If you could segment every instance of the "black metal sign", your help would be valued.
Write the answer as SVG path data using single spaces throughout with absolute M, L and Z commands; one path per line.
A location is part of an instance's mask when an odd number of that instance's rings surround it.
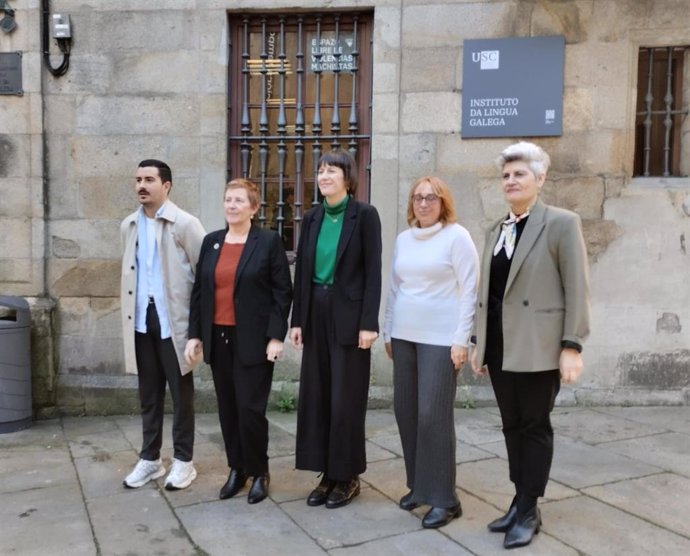
M 23 95 L 22 82 L 22 52 L 10 52 L 8 53 L 0 53 L 0 94 L 5 95 Z
M 463 56 L 462 125 L 462 138 L 478 137 L 557 136 L 562 135 L 562 119 L 565 41 L 563 36 L 474 40 L 465 40 Z

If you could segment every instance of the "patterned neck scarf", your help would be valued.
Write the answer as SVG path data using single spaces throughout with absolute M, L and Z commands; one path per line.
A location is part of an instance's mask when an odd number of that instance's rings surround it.
M 514 252 L 515 248 L 517 232 L 517 224 L 529 216 L 530 212 L 529 209 L 521 215 L 517 216 L 511 211 L 509 214 L 509 218 L 501 224 L 502 228 L 501 232 L 493 252 L 495 257 L 499 253 L 502 248 L 505 249 L 506 256 L 510 260 Z

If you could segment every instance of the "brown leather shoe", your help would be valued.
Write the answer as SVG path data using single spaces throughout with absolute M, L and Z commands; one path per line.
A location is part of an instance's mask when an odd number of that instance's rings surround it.
M 328 497 L 331 493 L 337 483 L 329 479 L 324 475 L 319 484 L 309 495 L 307 499 L 307 505 L 312 506 L 319 506 L 325 504 Z
M 349 504 L 360 492 L 360 486 L 359 479 L 357 478 L 347 481 L 337 482 L 331 493 L 327 497 L 326 504 L 327 509 L 335 509 Z

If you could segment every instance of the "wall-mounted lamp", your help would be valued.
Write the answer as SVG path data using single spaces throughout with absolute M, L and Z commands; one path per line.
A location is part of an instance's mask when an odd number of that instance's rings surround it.
M 0 21 L 0 29 L 7 33 L 10 33 L 15 30 L 17 26 L 16 22 L 14 18 L 14 11 L 5 0 L 0 0 L 0 11 L 4 13 L 4 17 Z
M 57 77 L 64 75 L 68 71 L 71 47 L 72 35 L 71 25 L 69 15 L 65 14 L 50 14 L 49 0 L 42 0 L 42 46 L 43 58 L 46 65 L 51 74 Z M 56 40 L 59 48 L 63 55 L 62 63 L 56 68 L 52 66 L 50 61 L 49 38 L 49 28 L 52 33 L 52 37 Z

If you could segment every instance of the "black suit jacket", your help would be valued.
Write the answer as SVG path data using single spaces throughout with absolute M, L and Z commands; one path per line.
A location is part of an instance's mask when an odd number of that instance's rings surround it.
M 337 249 L 333 289 L 336 339 L 342 345 L 358 344 L 359 330 L 379 331 L 378 318 L 381 293 L 381 225 L 378 213 L 373 206 L 350 199 L 347 206 Z M 292 315 L 292 327 L 302 327 L 303 336 L 308 334 L 310 303 L 317 241 L 325 211 L 323 205 L 317 205 L 304 215 L 299 242 L 295 270 L 295 294 Z
M 276 232 L 252 225 L 238 264 L 234 285 L 234 306 L 239 360 L 246 365 L 257 365 L 266 360 L 266 347 L 269 340 L 274 338 L 283 341 L 286 335 L 288 318 L 292 295 L 292 288 L 288 261 L 280 238 Z M 214 311 L 215 271 L 227 228 L 209 233 L 204 239 L 200 252 L 190 304 L 189 337 L 202 339 L 204 360 L 210 364 L 213 319 Z

